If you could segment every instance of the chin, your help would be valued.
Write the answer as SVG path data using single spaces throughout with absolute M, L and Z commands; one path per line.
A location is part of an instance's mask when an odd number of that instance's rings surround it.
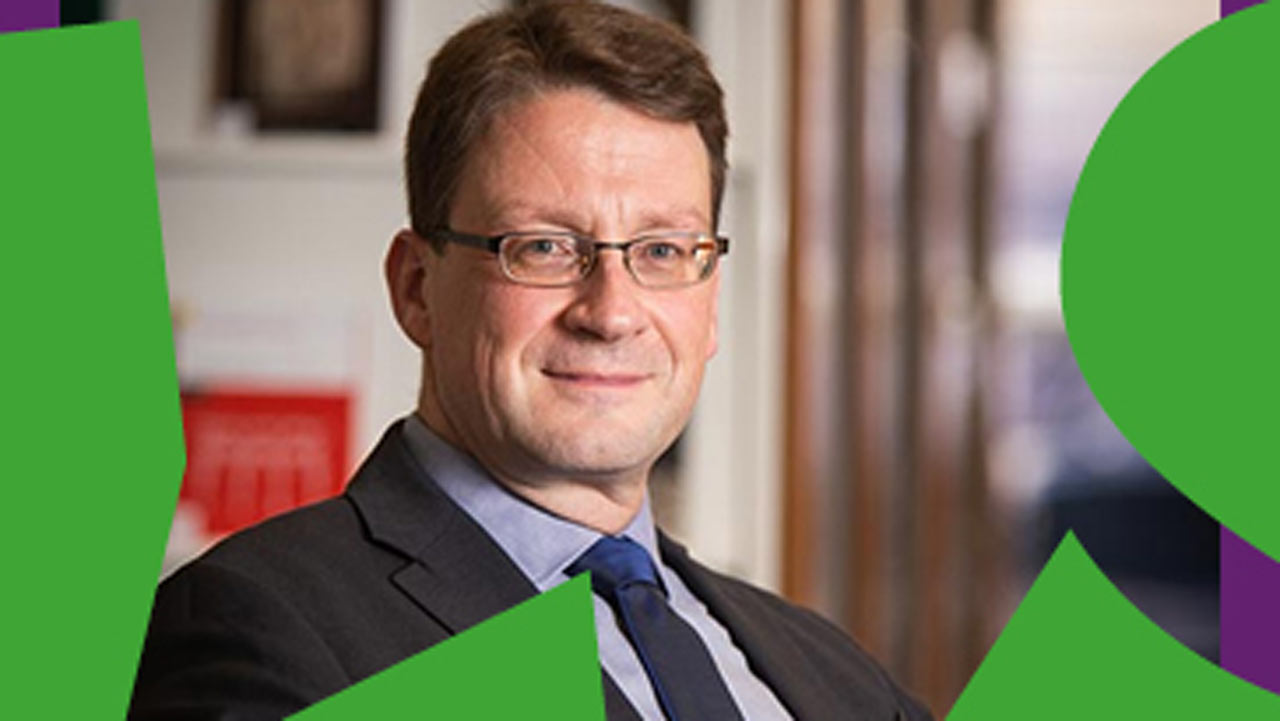
M 620 435 L 604 434 L 585 437 L 580 434 L 572 434 L 565 437 L 545 437 L 533 446 L 536 450 L 532 455 L 546 468 L 553 468 L 562 473 L 575 476 L 608 478 L 638 472 L 646 473 L 666 445 L 655 449 L 652 443 L 647 443 L 634 433 Z

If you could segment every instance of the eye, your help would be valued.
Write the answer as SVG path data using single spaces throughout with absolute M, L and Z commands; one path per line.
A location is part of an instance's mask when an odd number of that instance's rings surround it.
M 529 236 L 512 236 L 503 252 L 511 263 L 518 266 L 538 266 L 542 267 L 572 264 L 578 256 L 574 240 L 570 237 L 563 237 L 552 235 L 533 235 Z
M 530 255 L 550 255 L 556 253 L 559 249 L 557 243 L 553 240 L 545 238 L 535 238 L 528 241 L 523 253 Z
M 644 244 L 641 249 L 641 254 L 644 260 L 655 262 L 672 262 L 681 260 L 686 253 L 685 248 L 676 242 L 660 240 L 654 240 Z

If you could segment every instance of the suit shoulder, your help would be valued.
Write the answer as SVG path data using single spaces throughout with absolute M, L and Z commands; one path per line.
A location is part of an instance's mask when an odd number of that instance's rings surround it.
M 334 564 L 355 554 L 376 555 L 378 551 L 369 539 L 353 506 L 345 496 L 339 496 L 275 516 L 229 535 L 177 571 L 173 576 L 177 577 L 203 567 L 216 567 L 257 578 L 269 578 L 275 573 L 304 573 L 308 568 Z
M 324 544 L 336 536 L 342 536 L 341 542 L 349 542 L 351 534 L 361 533 L 359 518 L 346 496 L 336 496 L 322 501 L 285 512 L 233 533 L 220 541 L 205 553 L 204 557 L 227 559 L 243 553 L 255 553 L 272 549 L 280 550 L 301 542 Z
M 157 594 L 157 611 L 179 599 L 192 599 L 188 612 L 236 609 L 249 602 L 279 604 L 313 619 L 351 612 L 345 607 L 372 603 L 354 590 L 378 586 L 408 561 L 402 555 L 371 540 L 356 510 L 346 497 L 341 496 L 280 515 L 228 536 L 200 556 L 178 569 L 160 584 Z
M 339 529 L 349 522 L 339 501 L 327 501 L 235 533 L 171 575 L 157 590 L 129 713 L 129 719 L 196 718 L 280 718 L 353 682 L 350 672 L 317 622 L 322 612 L 311 599 L 324 598 L 314 580 L 317 555 L 328 551 L 317 548 L 325 529 Z
M 717 604 L 734 618 L 750 620 L 753 638 L 767 639 L 771 650 L 792 649 L 787 654 L 811 671 L 810 679 L 816 682 L 821 678 L 835 696 L 847 697 L 856 689 L 870 697 L 882 699 L 885 706 L 899 709 L 902 718 L 917 721 L 932 719 L 928 710 L 895 682 L 877 660 L 844 630 L 814 611 L 790 602 L 767 590 L 707 568 L 689 559 L 700 587 L 699 595 L 717 597 L 709 606 Z M 739 635 L 730 629 L 736 640 Z
M 851 636 L 817 612 L 789 601 L 772 592 L 739 579 L 704 567 L 703 571 L 710 575 L 728 600 L 750 611 L 764 622 L 784 627 L 800 642 L 805 644 L 811 651 L 823 650 L 828 653 L 856 656 L 880 668 L 870 656 Z

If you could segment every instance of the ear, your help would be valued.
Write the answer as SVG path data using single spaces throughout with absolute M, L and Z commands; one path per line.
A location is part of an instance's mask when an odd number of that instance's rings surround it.
M 429 248 L 428 243 L 410 229 L 402 229 L 393 238 L 384 261 L 384 274 L 394 314 L 404 333 L 421 349 L 427 350 L 430 344 L 430 315 L 426 297 L 427 265 L 429 261 L 426 256 L 434 252 Z

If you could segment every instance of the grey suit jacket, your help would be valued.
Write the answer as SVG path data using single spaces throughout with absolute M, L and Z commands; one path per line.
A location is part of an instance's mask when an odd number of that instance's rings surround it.
M 386 433 L 342 496 L 274 518 L 234 535 L 170 577 L 158 589 L 130 710 L 131 719 L 276 719 L 296 711 L 536 595 L 535 588 L 479 526 L 422 473 L 403 440 L 403 430 L 398 423 Z M 730 633 L 756 673 L 798 719 L 920 720 L 930 718 L 924 708 L 900 690 L 876 663 L 849 638 L 821 618 L 751 586 L 716 573 L 691 560 L 682 547 L 662 535 L 659 545 L 664 558 Z M 603 677 L 606 712 L 610 720 L 639 719 L 607 673 Z

